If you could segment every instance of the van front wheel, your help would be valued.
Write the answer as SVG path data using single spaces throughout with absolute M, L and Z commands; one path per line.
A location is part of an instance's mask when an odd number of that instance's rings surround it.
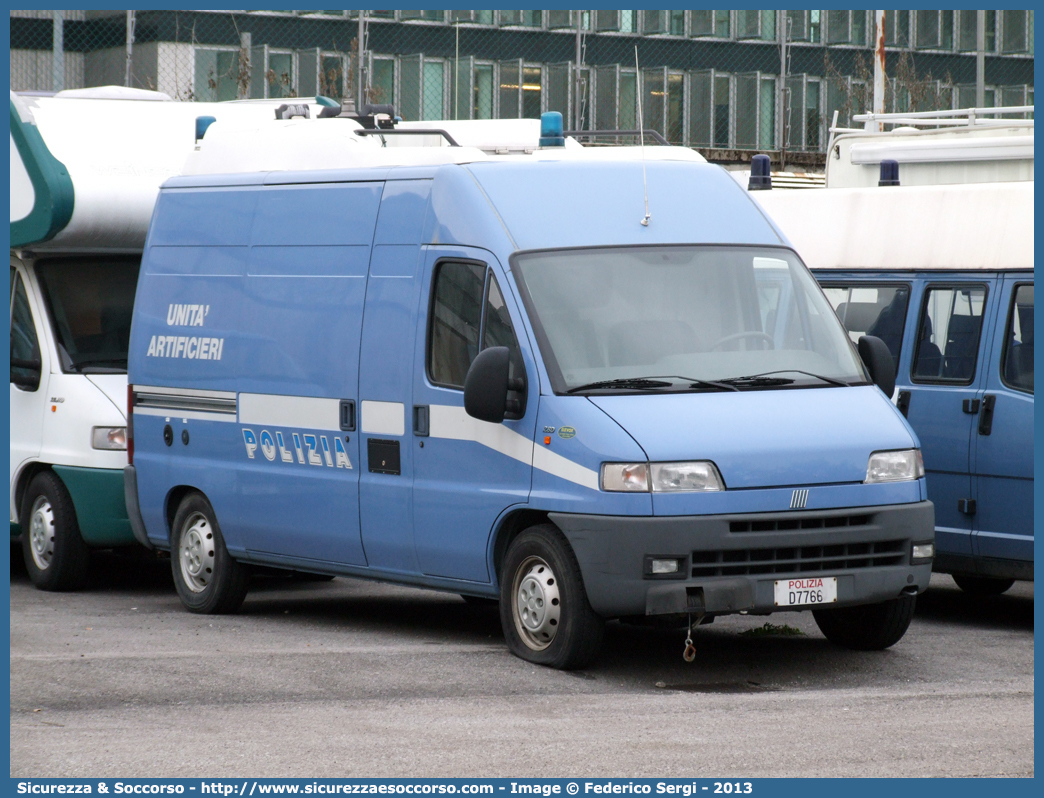
M 33 478 L 28 487 L 23 501 L 21 522 L 23 555 L 29 576 L 37 588 L 50 591 L 74 590 L 83 587 L 87 579 L 90 553 L 81 536 L 73 502 L 64 484 L 56 474 L 50 471 L 42 471 Z
M 553 525 L 545 524 L 529 528 L 512 541 L 507 551 L 501 573 L 500 615 L 505 638 L 512 653 L 527 661 L 565 670 L 585 667 L 594 659 L 600 649 L 604 632 L 604 622 L 591 608 L 584 587 L 578 563 L 567 541 Z
M 249 572 L 247 567 L 231 558 L 225 546 L 213 508 L 203 494 L 191 493 L 184 498 L 178 508 L 173 524 L 171 566 L 176 589 L 183 604 L 189 611 L 204 614 L 228 614 L 238 610 L 246 596 L 249 584 Z
M 867 651 L 884 649 L 893 645 L 903 637 L 913 619 L 917 596 L 904 596 L 874 604 L 835 609 L 813 610 L 813 616 L 820 630 L 830 642 L 850 649 Z

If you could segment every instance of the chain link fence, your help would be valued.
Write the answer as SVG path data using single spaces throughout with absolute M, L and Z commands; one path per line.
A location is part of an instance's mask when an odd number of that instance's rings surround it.
M 610 10 L 138 11 L 11 11 L 11 90 L 47 92 L 115 84 L 162 92 L 179 101 L 215 101 L 321 95 L 363 103 L 391 103 L 405 120 L 531 118 L 550 110 L 562 112 L 569 130 L 656 130 L 671 142 L 691 146 L 718 160 L 746 160 L 753 151 L 786 152 L 790 162 L 821 162 L 834 112 L 842 126 L 873 107 L 874 11 Z M 886 11 L 886 111 L 908 112 L 973 107 L 976 103 L 977 11 Z M 985 11 L 983 100 L 990 107 L 1033 104 L 1033 10 Z

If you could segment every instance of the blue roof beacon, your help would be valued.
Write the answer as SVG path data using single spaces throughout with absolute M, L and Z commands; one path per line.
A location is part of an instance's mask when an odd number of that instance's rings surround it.
M 395 122 L 392 114 L 356 117 L 344 112 L 332 118 L 275 120 L 254 130 L 213 122 L 180 176 L 167 181 L 160 192 L 145 248 L 129 348 L 133 462 L 125 470 L 132 522 L 148 545 L 169 550 L 178 594 L 190 612 L 233 612 L 246 597 L 251 565 L 374 579 L 498 601 L 507 645 L 522 659 L 557 668 L 584 668 L 598 655 L 606 620 L 669 616 L 690 628 L 719 615 L 811 610 L 827 639 L 854 649 L 883 649 L 903 637 L 932 568 L 934 524 L 916 435 L 889 399 L 895 378 L 884 342 L 867 335 L 856 349 L 818 285 L 781 232 L 731 176 L 690 150 L 668 146 L 582 146 L 554 120 Z

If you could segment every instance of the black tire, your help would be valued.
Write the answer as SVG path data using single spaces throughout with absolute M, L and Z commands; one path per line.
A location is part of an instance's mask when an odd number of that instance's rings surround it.
M 976 597 L 990 597 L 1002 594 L 1013 586 L 1015 580 L 965 575 L 951 575 L 954 581 L 962 591 Z
M 191 612 L 203 614 L 229 614 L 238 610 L 245 598 L 249 585 L 250 574 L 248 567 L 231 558 L 224 543 L 216 516 L 210 503 L 201 493 L 189 493 L 179 506 L 172 525 L 171 564 L 174 583 L 183 605 Z
M 86 584 L 90 560 L 90 552 L 81 535 L 72 500 L 64 484 L 56 474 L 50 471 L 42 471 L 31 480 L 23 498 L 21 517 L 23 558 L 30 578 L 37 588 L 49 591 L 64 591 L 80 589 Z
M 514 539 L 508 548 L 500 574 L 500 614 L 503 631 L 510 651 L 524 660 L 551 667 L 567 670 L 585 667 L 598 655 L 604 635 L 604 621 L 592 610 L 585 591 L 581 573 L 573 551 L 558 529 L 548 523 L 527 529 Z M 525 595 L 529 596 L 528 602 L 522 601 Z
M 813 615 L 819 628 L 828 640 L 836 644 L 850 649 L 867 651 L 882 650 L 893 645 L 903 637 L 913 619 L 916 603 L 916 596 L 901 596 L 881 603 L 834 609 L 813 610 Z

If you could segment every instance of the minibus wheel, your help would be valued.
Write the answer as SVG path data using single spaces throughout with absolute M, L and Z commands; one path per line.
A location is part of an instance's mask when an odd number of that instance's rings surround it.
M 53 591 L 73 590 L 83 587 L 87 578 L 90 553 L 81 536 L 72 499 L 60 478 L 51 471 L 42 471 L 31 480 L 23 500 L 21 522 L 23 555 L 29 576 L 38 589 Z
M 961 575 L 955 575 L 951 577 L 962 591 L 976 597 L 987 597 L 1000 595 L 1013 586 L 1015 580 L 1008 579 Z
M 600 648 L 604 632 L 604 621 L 591 609 L 575 556 L 561 532 L 549 523 L 526 529 L 510 543 L 501 572 L 500 616 L 507 644 L 512 653 L 527 661 L 566 670 L 585 667 L 594 659 Z
M 820 630 L 829 641 L 847 648 L 857 650 L 882 650 L 893 645 L 903 637 L 913 619 L 917 596 L 904 595 L 897 598 L 878 603 L 834 609 L 814 610 L 813 615 Z
M 231 558 L 224 543 L 216 517 L 210 502 L 201 493 L 190 493 L 181 501 L 172 526 L 172 550 L 171 563 L 174 582 L 181 601 L 189 611 L 204 614 L 222 614 L 236 612 L 245 598 L 249 584 L 249 568 Z

